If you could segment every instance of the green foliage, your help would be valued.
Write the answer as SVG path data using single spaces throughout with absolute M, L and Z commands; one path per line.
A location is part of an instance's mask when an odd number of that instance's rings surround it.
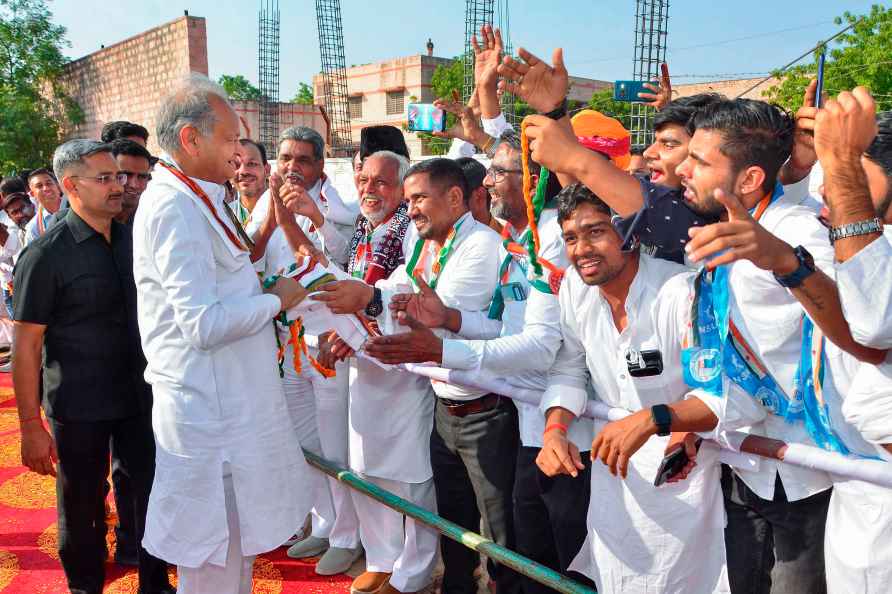
M 231 100 L 252 101 L 257 101 L 261 99 L 261 91 L 253 85 L 242 75 L 221 75 L 217 82 L 225 89 Z
M 51 23 L 51 14 L 43 0 L 0 0 L 0 46 L 4 51 L 0 53 L 0 172 L 7 174 L 23 169 L 49 164 L 54 150 L 68 126 L 79 123 L 83 117 L 81 109 L 63 90 L 58 81 L 66 60 L 61 49 L 69 45 L 65 37 L 65 28 Z
M 594 110 L 598 111 L 607 116 L 612 117 L 620 121 L 627 130 L 631 128 L 631 120 L 630 116 L 631 110 L 631 103 L 616 101 L 613 98 L 613 88 L 607 88 L 594 93 L 588 103 L 588 107 Z
M 292 103 L 307 105 L 314 105 L 314 95 L 312 87 L 308 83 L 301 82 L 297 92 L 291 100 Z
M 438 65 L 433 73 L 431 82 L 433 95 L 437 98 L 452 100 L 452 91 L 457 91 L 460 97 L 462 96 L 463 82 L 463 68 L 462 57 L 458 56 L 451 61 L 448 65 Z
M 857 23 L 853 28 L 835 40 L 832 44 L 839 47 L 828 47 L 825 69 L 825 93 L 832 97 L 845 90 L 850 90 L 859 85 L 867 87 L 875 97 L 879 111 L 892 110 L 892 9 L 877 5 L 873 5 L 869 14 L 860 17 L 847 12 L 834 20 L 839 25 Z M 796 66 L 783 73 L 773 73 L 781 83 L 763 93 L 767 100 L 775 102 L 792 111 L 797 110 L 802 104 L 804 91 L 808 84 L 816 75 L 820 51 L 814 54 L 813 63 Z

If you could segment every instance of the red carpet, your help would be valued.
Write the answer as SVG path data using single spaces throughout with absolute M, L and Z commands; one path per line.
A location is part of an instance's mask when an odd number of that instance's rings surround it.
M 0 373 L 0 594 L 63 594 L 68 592 L 56 549 L 55 479 L 37 475 L 21 466 L 18 420 L 10 374 Z M 317 576 L 313 570 L 315 561 L 298 561 L 286 557 L 284 547 L 256 559 L 253 592 L 265 594 L 329 594 L 349 592 L 350 578 L 344 575 L 331 577 Z M 135 569 L 120 567 L 110 562 L 107 566 L 106 593 L 134 593 L 138 590 Z M 113 531 L 109 530 L 109 551 L 113 555 Z M 175 571 L 171 569 L 172 583 L 175 583 Z

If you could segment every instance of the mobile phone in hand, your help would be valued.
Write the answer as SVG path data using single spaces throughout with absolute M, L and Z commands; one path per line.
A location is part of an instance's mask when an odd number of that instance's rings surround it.
M 639 93 L 651 93 L 653 92 L 642 85 L 649 81 L 627 80 L 619 80 L 614 82 L 614 93 L 613 100 L 623 102 L 645 102 L 645 100 L 639 97 Z
M 815 107 L 820 108 L 822 107 L 822 99 L 824 84 L 824 77 L 826 53 L 826 49 L 822 51 L 822 52 L 819 58 L 815 102 Z
M 654 486 L 660 486 L 679 472 L 690 462 L 683 443 L 678 448 L 666 455 L 664 457 L 658 469 L 654 482 Z M 698 439 L 696 444 L 697 450 L 703 440 Z
M 436 108 L 433 104 L 409 103 L 407 112 L 408 118 L 408 131 L 435 132 L 433 131 L 441 132 L 445 130 L 446 126 L 446 115 L 443 109 Z

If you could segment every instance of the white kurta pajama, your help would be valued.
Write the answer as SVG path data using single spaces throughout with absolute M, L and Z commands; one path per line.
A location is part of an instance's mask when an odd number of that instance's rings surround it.
M 696 467 L 686 480 L 656 488 L 653 483 L 669 437 L 652 437 L 630 460 L 627 479 L 615 478 L 600 461 L 592 465 L 591 502 L 588 512 L 588 539 L 580 555 L 589 555 L 575 562 L 597 583 L 598 592 L 605 594 L 704 594 L 729 591 L 726 572 L 724 537 L 724 511 L 717 450 L 704 448 L 698 454 Z M 559 296 L 563 337 L 542 402 L 543 409 L 559 406 L 581 416 L 587 401 L 586 385 L 589 379 L 599 399 L 607 405 L 635 411 L 684 399 L 688 390 L 678 363 L 689 317 L 689 293 L 690 273 L 681 265 L 640 255 L 640 267 L 626 297 L 627 327 L 622 333 L 617 330 L 610 308 L 597 287 L 585 285 L 574 268 L 567 271 Z M 628 351 L 660 350 L 665 367 L 661 375 L 636 378 L 629 375 L 625 356 Z M 595 420 L 595 431 L 599 431 L 606 422 Z
M 347 464 L 347 397 L 349 366 L 341 362 L 335 365 L 336 377 L 325 378 L 312 366 L 306 355 L 300 354 L 300 374 L 295 369 L 293 347 L 285 348 L 283 387 L 295 431 L 302 446 L 338 464 Z M 333 220 L 355 220 L 359 206 L 354 202 L 344 203 L 326 178 L 319 180 L 308 192 L 325 219 L 321 228 L 316 228 L 306 216 L 295 216 L 298 224 L 308 238 L 337 266 L 345 265 L 352 231 Z M 318 538 L 327 538 L 331 547 L 354 548 L 359 545 L 359 525 L 349 488 L 337 481 L 320 475 L 312 519 L 312 535 Z M 294 252 L 281 228 L 276 228 L 269 240 L 265 254 L 254 266 L 265 279 L 295 263 Z M 264 221 L 268 212 L 270 196 L 268 190 L 259 199 L 253 212 L 249 233 L 256 231 Z M 305 338 L 309 356 L 318 357 L 318 336 L 307 334 Z M 280 341 L 284 343 L 290 339 L 289 330 L 277 324 Z
M 427 379 L 409 372 L 383 368 L 371 360 L 361 357 L 351 357 L 349 361 L 349 466 L 365 479 L 431 511 L 436 511 L 436 507 L 429 453 L 429 442 L 432 429 L 434 397 Z M 430 529 L 359 492 L 353 492 L 353 499 L 359 520 L 361 541 L 365 550 L 367 571 L 391 573 L 390 584 L 401 591 L 416 591 L 428 585 L 437 556 L 438 534 Z M 385 237 L 389 226 L 386 221 L 375 228 L 370 239 L 374 251 Z M 409 224 L 402 242 L 403 256 L 407 255 L 416 238 L 414 224 Z
M 134 225 L 134 275 L 138 291 L 138 318 L 147 364 L 146 377 L 154 392 L 153 423 L 157 447 L 155 479 L 148 508 L 144 547 L 157 557 L 186 568 L 226 565 L 231 536 L 227 524 L 227 503 L 236 507 L 241 555 L 248 557 L 274 549 L 287 539 L 311 507 L 306 488 L 312 470 L 306 465 L 290 423 L 276 364 L 276 347 L 271 318 L 281 309 L 278 297 L 263 294 L 247 251 L 240 251 L 228 238 L 208 207 L 166 169 L 158 167 L 138 209 Z M 223 210 L 224 191 L 221 185 L 194 180 L 208 194 L 223 224 L 235 232 Z M 235 502 L 227 501 L 224 492 L 224 467 L 230 471 Z

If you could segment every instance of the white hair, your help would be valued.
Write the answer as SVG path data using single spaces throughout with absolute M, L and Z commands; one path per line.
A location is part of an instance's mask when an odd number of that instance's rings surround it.
M 53 168 L 56 179 L 60 182 L 72 168 L 78 168 L 84 165 L 84 160 L 88 157 L 101 152 L 107 152 L 111 153 L 111 145 L 90 139 L 75 139 L 66 142 L 57 147 L 53 156 Z
M 401 185 L 410 167 L 410 162 L 405 156 L 388 150 L 382 150 L 371 154 L 366 159 L 373 157 L 381 157 L 396 162 L 398 166 L 398 180 Z
M 163 99 L 157 115 L 156 133 L 160 147 L 171 154 L 182 148 L 179 136 L 181 130 L 188 125 L 194 126 L 204 135 L 211 135 L 216 119 L 210 100 L 213 95 L 229 104 L 229 98 L 224 88 L 200 74 L 192 73 Z

